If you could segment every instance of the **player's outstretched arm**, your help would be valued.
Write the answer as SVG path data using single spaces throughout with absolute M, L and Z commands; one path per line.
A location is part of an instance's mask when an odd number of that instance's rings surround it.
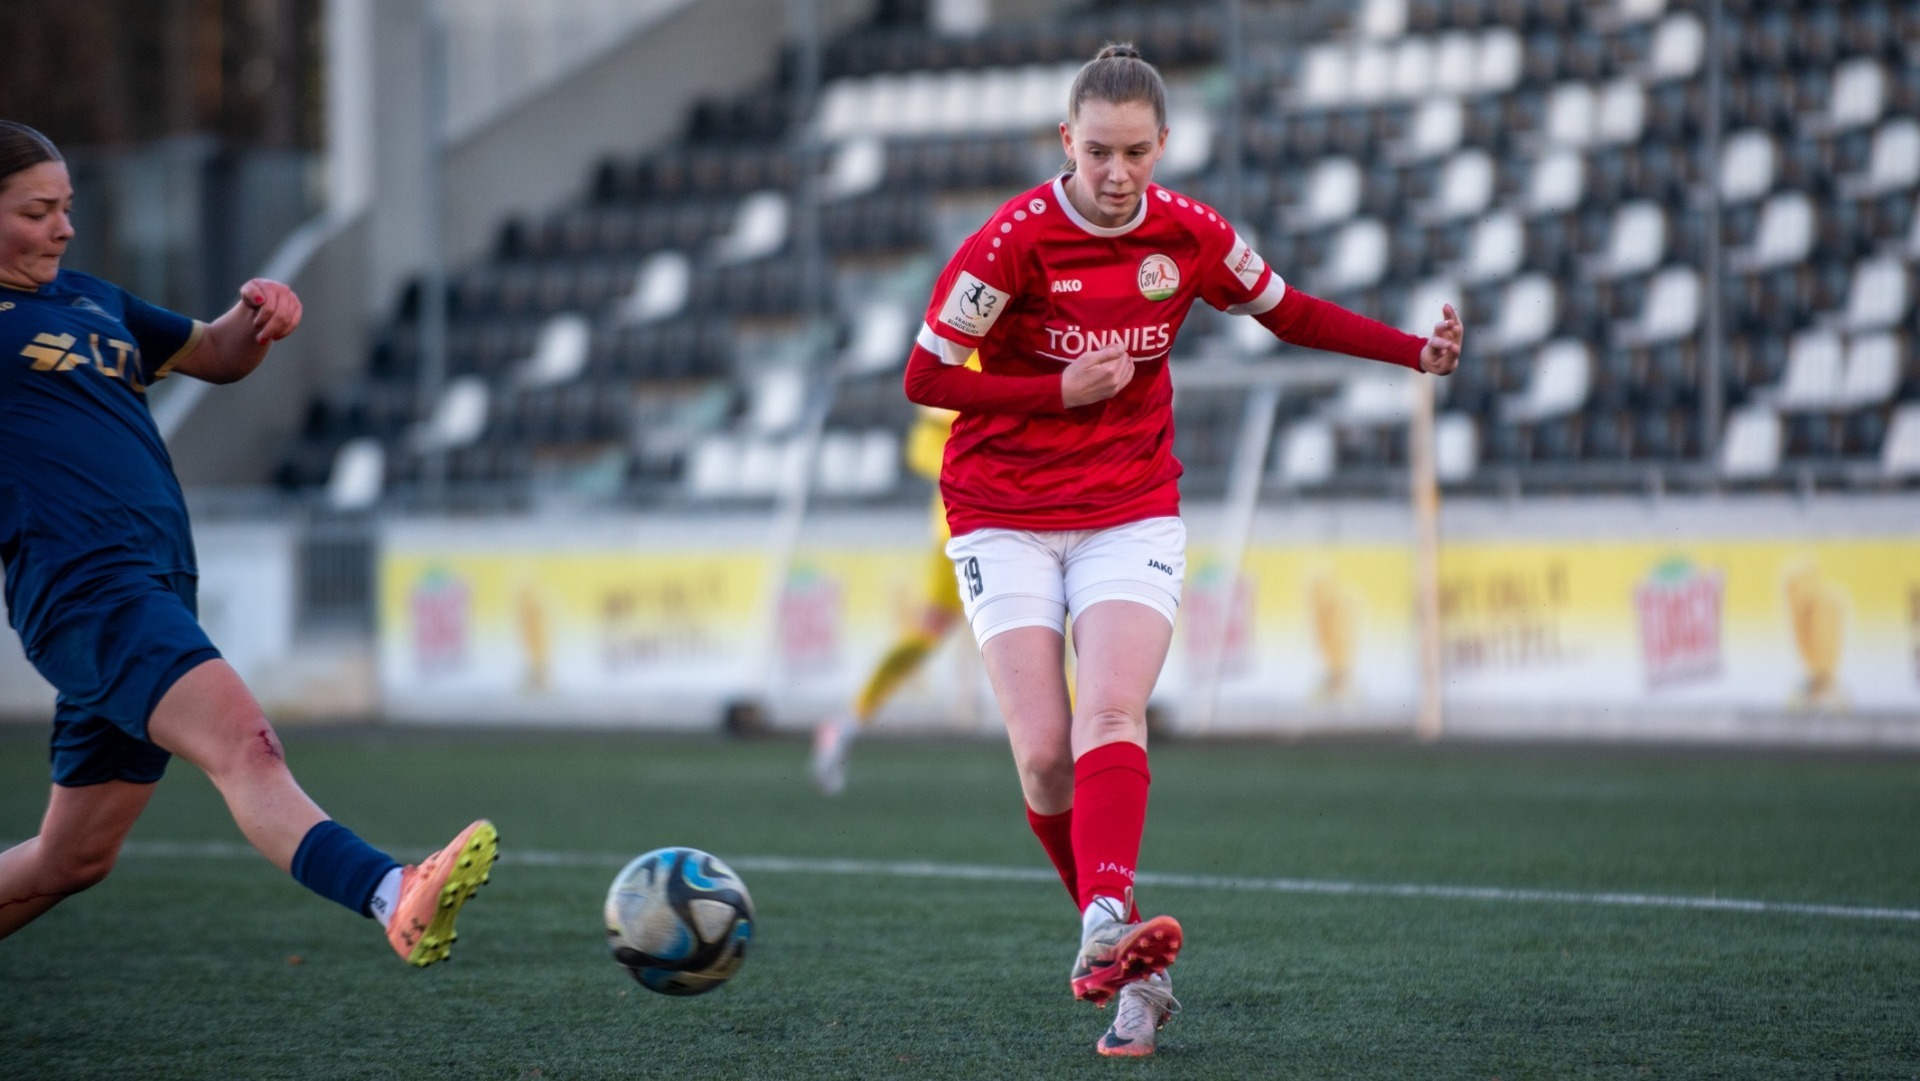
M 1302 347 L 1334 351 L 1362 358 L 1382 361 L 1440 375 L 1451 373 L 1458 362 L 1463 328 L 1451 304 L 1444 307 L 1445 319 L 1435 326 L 1435 336 L 1430 339 L 1407 333 L 1290 287 L 1276 307 L 1254 317 L 1282 340 Z
M 256 277 L 242 286 L 237 304 L 212 322 L 194 351 L 175 365 L 174 370 L 214 384 L 232 383 L 253 372 L 265 358 L 273 343 L 290 335 L 299 326 L 303 306 L 291 288 L 280 282 Z

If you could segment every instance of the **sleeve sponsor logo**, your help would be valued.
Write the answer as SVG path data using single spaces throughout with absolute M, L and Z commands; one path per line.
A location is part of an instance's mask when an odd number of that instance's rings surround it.
M 1162 301 L 1174 295 L 1179 288 L 1180 276 L 1178 265 L 1167 255 L 1155 253 L 1145 257 L 1137 268 L 1138 287 L 1143 296 L 1152 301 Z
M 1248 243 L 1236 233 L 1234 237 L 1234 242 L 1225 260 L 1226 266 L 1240 281 L 1245 288 L 1250 290 L 1255 288 L 1266 265 L 1258 253 L 1254 251 Z
M 1009 298 L 1009 294 L 994 288 L 969 272 L 962 271 L 950 292 L 939 317 L 941 322 L 966 335 L 973 337 L 983 337 L 995 323 Z

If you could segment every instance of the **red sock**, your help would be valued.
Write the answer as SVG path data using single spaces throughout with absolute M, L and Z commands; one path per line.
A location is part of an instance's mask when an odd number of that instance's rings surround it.
M 1133 884 L 1148 799 L 1150 774 L 1145 750 L 1134 743 L 1119 741 L 1094 748 L 1076 759 L 1072 838 L 1079 890 L 1077 900 L 1083 911 L 1096 896 L 1125 897 Z
M 1078 900 L 1072 830 L 1072 809 L 1053 815 L 1041 815 L 1028 806 L 1027 817 L 1030 827 L 1058 872 L 1071 898 Z

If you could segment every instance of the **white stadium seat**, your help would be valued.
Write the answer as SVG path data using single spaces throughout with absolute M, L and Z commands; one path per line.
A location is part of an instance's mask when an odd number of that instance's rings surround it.
M 915 311 L 898 301 L 880 300 L 868 304 L 860 310 L 854 322 L 854 334 L 846 355 L 847 369 L 853 373 L 865 373 L 889 370 L 904 364 L 916 329 Z
M 669 250 L 652 253 L 641 265 L 636 275 L 634 289 L 618 310 L 619 320 L 627 324 L 647 323 L 670 318 L 683 311 L 690 295 L 692 272 L 691 262 L 683 252 Z
M 1873 124 L 1880 120 L 1885 106 L 1886 86 L 1886 72 L 1878 61 L 1862 57 L 1843 62 L 1834 70 L 1827 119 L 1831 127 L 1841 129 Z
M 1849 341 L 1839 393 L 1839 404 L 1843 409 L 1877 405 L 1891 400 L 1901 378 L 1901 343 L 1896 333 L 1886 332 L 1857 336 Z
M 1464 95 L 1472 92 L 1476 85 L 1477 39 L 1466 31 L 1452 31 L 1438 36 L 1435 41 L 1431 84 L 1434 92 L 1451 95 Z
M 1843 323 L 1850 330 L 1877 330 L 1895 325 L 1909 312 L 1910 282 L 1906 265 L 1896 256 L 1882 256 L 1863 261 L 1856 265 L 1849 287 Z
M 1554 86 L 1549 93 L 1545 121 L 1545 136 L 1550 144 L 1583 149 L 1594 139 L 1596 100 L 1592 87 L 1582 82 L 1567 82 Z
M 1762 204 L 1753 244 L 1745 250 L 1730 253 L 1730 263 L 1735 269 L 1751 271 L 1802 262 L 1811 250 L 1815 232 L 1815 211 L 1812 203 L 1804 192 L 1786 191 L 1771 196 Z
M 1551 150 L 1535 160 L 1528 181 L 1526 204 L 1529 213 L 1540 215 L 1565 212 L 1579 206 L 1584 196 L 1585 164 L 1580 152 L 1570 149 Z
M 1479 440 L 1477 423 L 1471 415 L 1457 412 L 1441 414 L 1435 421 L 1435 459 L 1437 479 L 1442 483 L 1452 483 L 1468 479 L 1477 468 L 1479 455 Z
M 1320 287 L 1332 292 L 1374 285 L 1380 281 L 1386 269 L 1388 249 L 1388 235 L 1385 225 L 1376 218 L 1361 218 L 1347 223 L 1336 235 L 1328 262 L 1319 279 Z
M 1663 262 L 1666 249 L 1666 217 L 1661 205 L 1650 200 L 1638 200 L 1622 204 L 1615 209 L 1608 237 L 1608 243 L 1596 269 L 1603 277 L 1622 277 L 1646 272 Z
M 1333 427 L 1323 419 L 1308 418 L 1293 423 L 1283 433 L 1277 449 L 1277 468 L 1280 482 L 1287 487 L 1307 487 L 1324 483 L 1331 477 L 1337 462 Z
M 1394 48 L 1392 67 L 1392 95 L 1396 100 L 1407 101 L 1414 100 L 1428 93 L 1435 85 L 1436 64 L 1433 40 L 1423 37 L 1410 37 L 1400 40 Z
M 1447 278 L 1432 278 L 1419 283 L 1409 290 L 1399 326 L 1403 331 L 1424 337 L 1430 334 L 1433 326 L 1443 318 L 1443 305 L 1453 303 L 1458 311 L 1461 291 L 1457 283 Z
M 716 241 L 714 258 L 722 264 L 752 261 L 775 253 L 786 243 L 789 225 L 789 206 L 786 196 L 779 191 L 767 190 L 749 194 L 741 200 L 731 231 Z
M 1644 129 L 1646 107 L 1645 92 L 1639 82 L 1629 79 L 1620 79 L 1609 83 L 1603 88 L 1595 103 L 1593 130 L 1593 138 L 1596 143 L 1609 145 L 1637 143 Z
M 1789 344 L 1786 368 L 1777 391 L 1776 404 L 1782 411 L 1821 410 L 1833 408 L 1839 399 L 1844 352 L 1842 339 L 1838 333 L 1828 330 L 1811 330 L 1795 335 Z
M 1705 28 L 1699 17 L 1690 12 L 1677 12 L 1664 18 L 1655 29 L 1647 66 L 1647 76 L 1655 81 L 1691 78 L 1700 69 L 1705 53 L 1706 37 Z
M 1402 423 L 1412 416 L 1414 405 L 1414 380 L 1421 377 L 1409 369 L 1392 369 L 1347 377 L 1342 383 L 1331 407 L 1331 419 L 1338 424 L 1357 427 L 1367 427 Z
M 872 134 L 845 139 L 835 150 L 823 181 L 823 195 L 830 200 L 863 194 L 877 188 L 886 174 L 886 150 L 884 141 Z
M 1729 420 L 1720 450 L 1719 468 L 1722 475 L 1733 479 L 1750 479 L 1770 475 L 1778 468 L 1782 447 L 1782 427 L 1779 415 L 1766 405 L 1753 405 L 1734 412 Z
M 1905 477 L 1920 476 L 1920 403 L 1905 403 L 1895 410 L 1881 449 L 1881 470 L 1887 477 Z
M 1524 48 L 1520 35 L 1509 27 L 1492 27 L 1483 31 L 1478 40 L 1473 70 L 1474 76 L 1472 90 L 1479 93 L 1505 93 L 1514 89 L 1519 83 L 1524 72 Z
M 1775 176 L 1777 152 L 1773 137 L 1763 130 L 1749 128 L 1732 133 L 1725 139 L 1720 162 L 1719 185 L 1722 201 L 1729 204 L 1745 203 L 1757 199 L 1771 191 Z
M 1407 136 L 1396 152 L 1405 160 L 1426 160 L 1450 154 L 1462 144 L 1465 128 L 1465 110 L 1460 100 L 1449 97 L 1429 98 L 1420 104 L 1411 120 Z
M 378 503 L 384 489 L 385 451 L 382 441 L 373 437 L 361 437 L 349 441 L 340 447 L 332 462 L 325 495 L 326 505 L 331 510 L 343 512 L 366 510 Z
M 1300 210 L 1296 212 L 1296 225 L 1305 228 L 1315 228 L 1348 220 L 1358 211 L 1362 192 L 1362 176 L 1359 164 L 1354 159 L 1343 157 L 1327 157 L 1316 162 L 1307 175 L 1305 198 Z
M 1641 317 L 1629 337 L 1647 343 L 1675 340 L 1693 334 L 1698 327 L 1701 299 L 1701 282 L 1698 274 L 1691 266 L 1675 265 L 1659 270 L 1650 281 Z
M 1578 411 L 1585 404 L 1591 385 L 1591 355 L 1589 347 L 1578 339 L 1562 338 L 1548 344 L 1536 355 L 1527 385 L 1524 390 L 1502 402 L 1502 420 L 1508 423 L 1525 423 L 1549 419 Z
M 1453 155 L 1444 164 L 1431 210 L 1436 220 L 1451 220 L 1483 213 L 1491 203 L 1494 189 L 1495 169 L 1491 156 L 1481 149 L 1467 149 Z
M 1885 122 L 1875 130 L 1866 169 L 1859 175 L 1841 178 L 1840 188 L 1843 194 L 1854 197 L 1867 196 L 1910 189 L 1920 182 L 1920 121 L 1910 117 L 1899 117 Z
M 1498 320 L 1491 333 L 1496 348 L 1509 349 L 1530 346 L 1544 340 L 1553 329 L 1557 319 L 1557 288 L 1552 278 L 1543 273 L 1535 272 L 1516 277 L 1507 284 L 1501 300 Z
M 1398 37 L 1405 32 L 1407 19 L 1407 0 L 1366 0 L 1356 21 L 1356 27 L 1364 37 L 1379 39 L 1386 39 Z
M 1458 274 L 1465 282 L 1476 283 L 1499 280 L 1509 277 L 1519 269 L 1525 254 L 1525 229 L 1519 214 L 1502 210 L 1487 215 L 1476 222 L 1469 239 L 1468 251 Z
M 524 388 L 555 386 L 576 378 L 585 370 L 591 339 L 591 325 L 585 315 L 575 312 L 555 314 L 542 324 L 535 341 L 532 355 L 522 362 L 517 373 L 517 383 Z
M 477 440 L 485 428 L 490 397 L 488 385 L 480 377 L 468 375 L 450 380 L 428 419 L 414 429 L 412 443 L 415 449 L 424 452 L 456 449 L 470 444 Z

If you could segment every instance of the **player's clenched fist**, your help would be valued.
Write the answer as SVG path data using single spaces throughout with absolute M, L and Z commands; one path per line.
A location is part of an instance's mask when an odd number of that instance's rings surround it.
M 1444 376 L 1452 373 L 1458 365 L 1463 343 L 1463 325 L 1453 305 L 1446 303 L 1443 307 L 1443 320 L 1434 326 L 1432 335 L 1423 348 L 1420 359 L 1421 369 L 1427 373 Z
M 1062 403 L 1069 408 L 1105 401 L 1120 392 L 1133 378 L 1134 362 L 1122 345 L 1115 343 L 1083 355 L 1068 366 L 1062 375 Z
M 240 289 L 241 302 L 248 308 L 255 341 L 262 344 L 278 341 L 290 335 L 299 325 L 303 312 L 303 306 L 292 289 L 283 283 L 262 278 L 248 280 Z

